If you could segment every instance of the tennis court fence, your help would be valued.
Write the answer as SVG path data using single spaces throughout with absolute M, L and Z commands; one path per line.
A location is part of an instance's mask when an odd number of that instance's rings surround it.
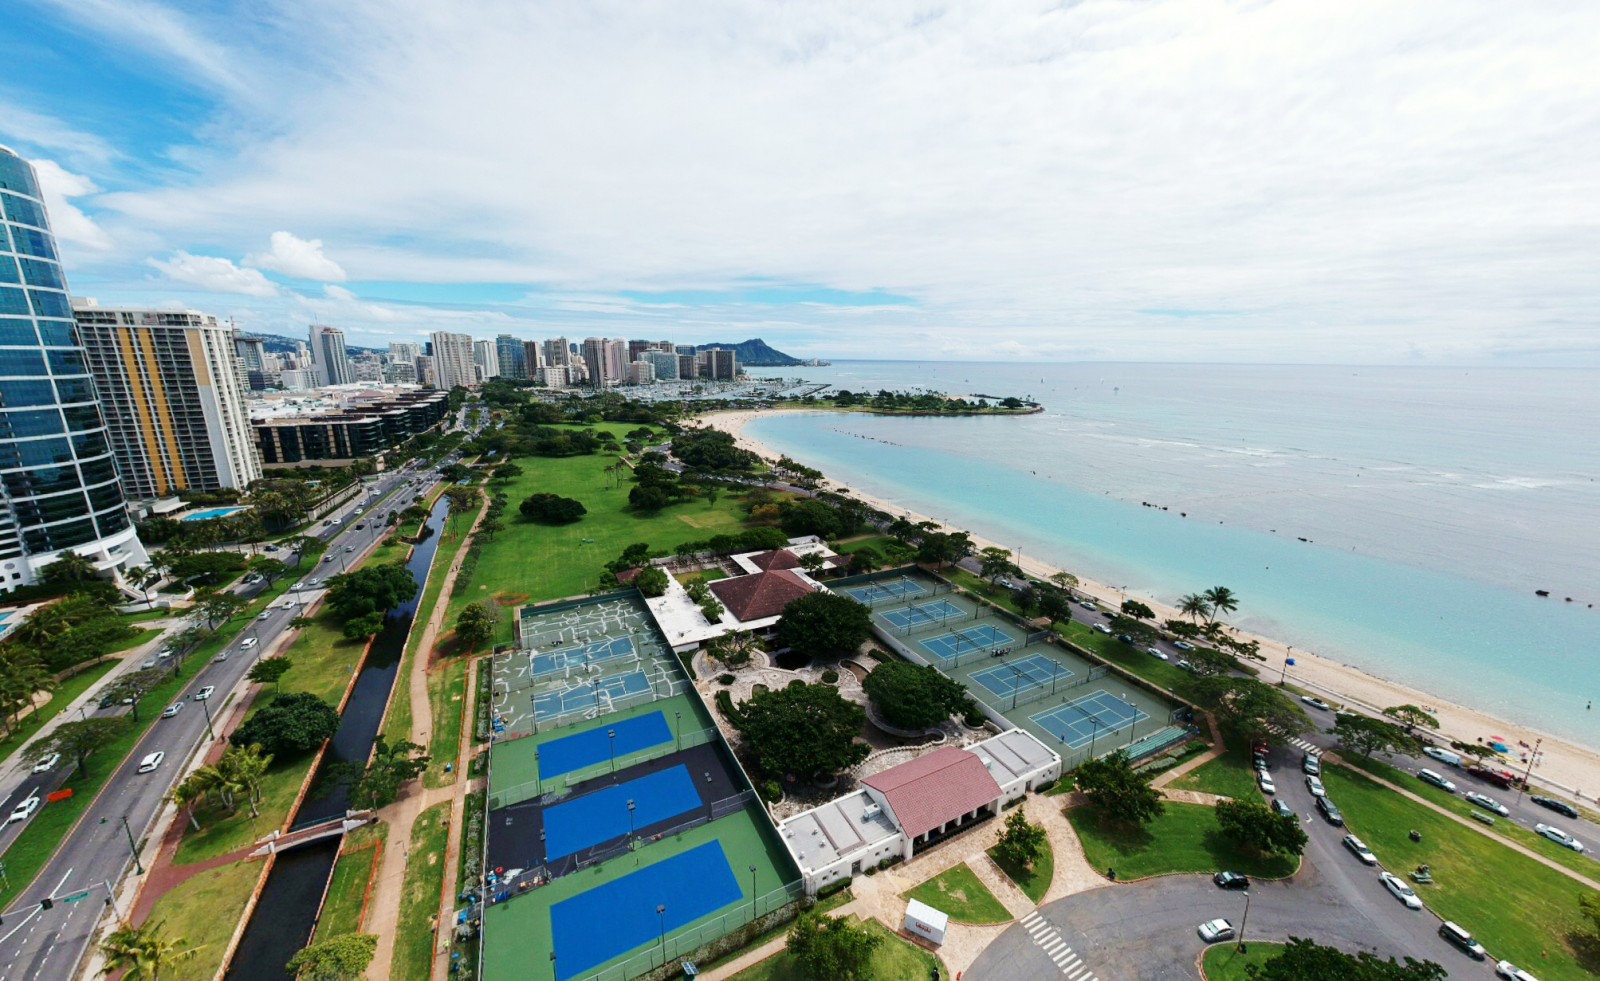
M 565 875 L 580 871 L 622 856 L 651 844 L 686 832 L 739 812 L 758 801 L 754 790 L 747 790 L 739 794 L 704 805 L 696 816 L 662 831 L 630 838 L 610 846 L 592 848 L 549 864 L 548 868 L 556 875 Z
M 1110 671 L 1104 665 L 1096 665 L 1090 669 L 1088 673 L 1081 677 L 1069 677 L 1059 680 L 1053 685 L 1043 685 L 1019 694 L 1014 703 L 1007 699 L 1007 704 L 1017 708 L 1045 700 L 1053 696 L 1058 696 L 1104 677 Z
M 547 779 L 534 779 L 498 789 L 490 796 L 490 810 L 538 797 L 543 798 L 542 804 L 551 805 L 569 794 L 572 787 L 589 780 L 689 748 L 715 742 L 719 737 L 717 728 L 713 726 L 691 732 L 680 733 L 672 743 L 666 743 L 617 758 L 614 767 L 610 760 Z

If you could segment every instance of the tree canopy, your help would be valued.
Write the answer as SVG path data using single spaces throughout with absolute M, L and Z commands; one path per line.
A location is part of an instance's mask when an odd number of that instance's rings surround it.
M 383 614 L 409 600 L 416 590 L 417 584 L 413 574 L 403 565 L 397 563 L 368 566 L 330 577 L 325 602 L 341 620 L 348 621 L 378 613 L 380 625 Z
M 910 730 L 921 730 L 935 726 L 955 714 L 964 712 L 969 700 L 965 687 L 932 668 L 901 661 L 894 661 L 877 666 L 868 676 L 862 685 L 883 719 L 894 726 Z
M 374 934 L 349 934 L 318 941 L 300 950 L 286 965 L 286 970 L 299 981 L 354 981 L 362 976 L 374 957 L 378 939 Z
M 799 653 L 817 657 L 834 657 L 852 653 L 870 637 L 872 625 L 868 608 L 855 600 L 827 591 L 817 591 L 790 602 L 784 609 L 776 627 L 776 635 L 779 643 Z
M 59 723 L 52 732 L 29 745 L 22 755 L 25 761 L 33 763 L 57 752 L 74 759 L 80 771 L 87 772 L 86 764 L 89 757 L 114 742 L 127 728 L 127 720 L 119 717 L 92 717 Z
M 1187 687 L 1197 701 L 1213 710 L 1222 725 L 1248 740 L 1277 737 L 1286 738 L 1307 731 L 1311 724 L 1302 709 L 1285 692 L 1270 684 L 1253 678 L 1220 676 L 1196 678 Z
M 1396 753 L 1412 753 L 1419 749 L 1420 744 L 1403 726 L 1387 720 L 1354 713 L 1336 716 L 1334 733 L 1342 749 L 1368 757 L 1379 751 L 1386 756 Z
M 821 911 L 813 910 L 801 914 L 789 932 L 788 951 L 803 966 L 805 977 L 836 979 L 847 981 L 867 978 L 872 954 L 881 942 L 881 937 L 844 918 L 834 918 Z
M 281 759 L 313 751 L 337 731 L 340 718 L 336 710 L 314 694 L 303 692 L 277 694 L 272 701 L 254 712 L 228 739 L 235 745 L 259 744 L 264 751 Z
M 466 606 L 458 616 L 455 631 L 457 637 L 469 653 L 493 637 L 498 619 L 496 612 L 488 601 L 477 601 Z
M 1082 763 L 1075 770 L 1077 784 L 1091 803 L 1096 806 L 1103 820 L 1111 824 L 1132 825 L 1145 824 L 1164 811 L 1160 793 L 1135 771 L 1125 752 L 1119 749 L 1114 753 Z
M 292 668 L 292 661 L 286 656 L 279 656 L 260 659 L 250 668 L 246 676 L 248 680 L 261 684 L 272 684 L 276 690 L 282 677 Z
M 1223 833 L 1244 848 L 1259 855 L 1278 854 L 1300 855 L 1309 839 L 1298 820 L 1291 816 L 1280 816 L 1258 798 L 1220 800 L 1215 809 L 1215 816 Z
M 519 512 L 525 517 L 537 523 L 553 525 L 569 524 L 580 520 L 588 511 L 580 501 L 548 493 L 536 493 L 525 499 L 519 506 Z
M 1030 868 L 1048 846 L 1048 835 L 1043 827 L 1029 822 L 1022 809 L 1018 808 L 1007 817 L 1003 830 L 995 847 L 996 858 L 1002 862 L 1024 869 Z
M 1246 966 L 1246 976 L 1254 981 L 1442 981 L 1447 975 L 1444 968 L 1431 961 L 1418 961 L 1407 957 L 1403 963 L 1381 959 L 1366 951 L 1352 955 L 1332 947 L 1319 945 L 1313 941 L 1291 936 L 1283 952 L 1263 964 Z
M 844 699 L 832 685 L 796 682 L 784 688 L 760 692 L 740 704 L 739 728 L 764 770 L 772 775 L 792 774 L 805 779 L 837 773 L 863 761 L 870 751 L 868 744 L 855 742 L 865 723 L 865 712 L 857 705 Z

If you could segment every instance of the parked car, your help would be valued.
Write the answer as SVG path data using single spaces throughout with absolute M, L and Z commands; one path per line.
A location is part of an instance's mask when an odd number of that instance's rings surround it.
M 158 658 L 154 657 L 151 657 L 144 660 L 141 664 L 141 669 L 147 670 L 154 668 L 158 665 Z
M 215 686 L 205 686 L 196 692 L 192 699 L 196 701 L 202 701 L 209 700 L 215 691 Z
M 1579 817 L 1578 811 L 1571 805 L 1558 799 L 1537 795 L 1533 795 L 1528 798 L 1535 804 L 1557 812 L 1567 817 L 1575 819 Z
M 1461 767 L 1461 756 L 1455 752 L 1432 746 L 1428 746 L 1423 749 L 1424 754 L 1438 761 L 1450 766 Z
M 1361 839 L 1352 834 L 1346 834 L 1342 840 L 1344 846 L 1349 850 L 1364 864 L 1372 866 L 1378 864 L 1375 856 Z
M 1304 779 L 1309 792 L 1315 797 L 1320 799 L 1326 795 L 1326 790 L 1319 777 L 1309 775 Z
M 1169 656 L 1155 647 L 1151 646 L 1152 647 L 1147 647 L 1146 652 L 1152 656 L 1164 661 L 1169 660 Z
M 17 805 L 5 822 L 8 824 L 25 821 L 33 815 L 41 805 L 41 800 L 36 792 Z
M 1085 609 L 1091 611 L 1098 611 L 1098 608 L 1094 602 L 1085 600 L 1080 602 L 1080 606 Z
M 1260 770 L 1265 770 L 1270 769 L 1268 757 L 1265 753 L 1259 752 L 1252 752 L 1252 762 L 1255 769 Z
M 1268 772 L 1262 770 L 1257 772 L 1257 779 L 1259 788 L 1264 794 L 1273 795 L 1276 793 L 1275 783 Z
M 1111 632 L 1110 628 L 1106 625 L 1102 623 L 1097 623 L 1092 626 L 1092 629 L 1103 634 L 1109 635 Z
M 1496 976 L 1511 981 L 1539 981 L 1534 976 L 1518 968 L 1509 961 L 1503 960 L 1497 963 L 1495 970 Z
M 1455 793 L 1457 788 L 1453 782 L 1432 770 L 1424 768 L 1419 770 L 1417 775 L 1420 780 L 1444 790 L 1449 793 Z
M 1200 924 L 1197 931 L 1201 939 L 1209 944 L 1232 939 L 1236 934 L 1228 919 L 1218 918 Z
M 1478 766 L 1469 766 L 1464 769 L 1469 774 L 1484 780 L 1504 790 L 1509 790 L 1516 786 L 1520 781 L 1518 777 L 1509 771 L 1492 769 Z
M 169 705 L 161 714 L 161 718 L 170 718 L 174 717 L 182 710 L 184 703 L 180 701 Z
M 1486 960 L 1487 954 L 1483 947 L 1463 928 L 1451 921 L 1446 921 L 1439 927 L 1439 935 L 1475 960 Z
M 1308 753 L 1302 757 L 1302 766 L 1303 772 L 1309 776 L 1320 777 L 1320 756 L 1316 754 Z
M 1316 798 L 1316 804 L 1327 822 L 1336 826 L 1344 826 L 1342 814 L 1327 795 Z
M 1280 799 L 1274 798 L 1272 802 L 1272 810 L 1281 817 L 1288 818 L 1295 818 L 1296 816 L 1292 807 Z
M 1182 640 L 1177 640 L 1173 642 L 1173 646 L 1180 651 L 1188 652 L 1194 650 L 1194 645 Z
M 1249 888 L 1250 882 L 1247 876 L 1231 871 L 1220 871 L 1213 876 L 1213 883 L 1220 888 L 1229 890 Z
M 1319 698 L 1310 696 L 1302 696 L 1300 700 L 1307 705 L 1325 711 L 1331 711 L 1332 707 L 1331 705 Z
M 1570 834 L 1552 826 L 1540 823 L 1535 826 L 1536 833 L 1554 842 L 1572 850 L 1581 853 L 1585 850 L 1585 846 Z
M 1408 909 L 1419 910 L 1423 908 L 1423 902 L 1407 884 L 1389 872 L 1385 871 L 1380 874 L 1380 879 L 1385 887 L 1395 898 L 1403 903 Z
M 61 759 L 61 754 L 57 752 L 44 757 L 37 761 L 32 768 L 32 772 L 36 774 L 46 773 L 54 769 Z
M 1506 807 L 1488 796 L 1470 791 L 1463 795 L 1467 801 L 1503 817 L 1509 817 L 1509 812 Z

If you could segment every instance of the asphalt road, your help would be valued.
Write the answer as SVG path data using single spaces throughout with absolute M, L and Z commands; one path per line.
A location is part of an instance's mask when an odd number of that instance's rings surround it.
M 263 650 L 269 648 L 316 592 L 289 593 L 273 605 L 266 620 L 256 620 L 226 647 L 227 659 L 201 665 L 180 695 L 186 707 L 173 718 L 158 720 L 123 761 L 90 757 L 89 767 L 116 767 L 116 772 L 31 886 L 6 910 L 0 932 L 0 981 L 70 977 L 84 954 L 108 902 L 109 891 L 132 865 L 131 839 L 142 839 L 162 807 L 164 798 L 207 733 L 206 704 L 192 701 L 193 692 L 208 685 L 217 687 L 209 706 L 217 712 Z M 356 507 L 404 508 L 410 500 L 409 473 L 397 472 L 383 476 L 376 484 L 378 495 L 364 494 L 328 517 L 339 517 L 342 524 L 321 526 L 313 534 L 329 542 L 328 554 L 354 558 L 381 536 L 381 528 L 354 515 Z M 27 778 L 5 807 L 25 798 L 29 788 L 46 794 L 66 779 L 66 763 L 48 775 Z M 167 755 L 159 769 L 149 774 L 135 773 L 140 759 L 159 750 Z M 19 824 L 5 831 L 0 847 L 8 846 L 21 829 Z M 307 565 L 297 570 L 306 578 L 318 575 Z M 43 911 L 41 902 L 53 896 L 54 908 Z M 341 564 L 337 558 L 334 563 L 318 563 L 324 570 Z

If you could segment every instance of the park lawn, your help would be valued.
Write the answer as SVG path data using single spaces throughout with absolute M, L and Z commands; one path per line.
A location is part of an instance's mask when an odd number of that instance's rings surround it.
M 111 645 L 104 653 L 109 654 L 115 654 L 124 652 L 141 645 L 153 639 L 163 631 L 153 628 L 135 628 L 128 637 Z
M 427 682 L 433 722 L 427 747 L 432 760 L 423 776 L 425 786 L 440 787 L 454 783 L 461 764 L 458 756 L 465 708 L 469 658 L 458 656 L 446 660 L 428 673 Z M 444 767 L 451 764 L 451 771 L 446 773 Z
M 1001 860 L 996 854 L 996 848 L 989 849 L 988 853 L 1002 871 L 1036 904 L 1042 901 L 1052 882 L 1054 870 L 1053 850 L 1049 840 L 1045 839 L 1040 853 L 1030 868 L 1025 869 Z
M 903 544 L 891 536 L 885 535 L 867 535 L 856 537 L 838 542 L 834 546 L 834 550 L 839 554 L 850 555 L 865 548 L 870 548 L 880 556 L 886 558 L 897 548 L 906 548 Z
M 1173 780 L 1168 786 L 1172 788 L 1214 794 L 1237 799 L 1249 799 L 1250 795 L 1256 794 L 1256 773 L 1251 762 L 1235 749 L 1229 748 L 1222 755 L 1201 765 L 1191 772 Z
M 1437 884 L 1418 888 L 1418 893 L 1434 912 L 1461 925 L 1485 945 L 1492 959 L 1509 959 L 1547 981 L 1593 978 L 1580 964 L 1571 942 L 1581 928 L 1576 899 L 1591 890 L 1562 873 L 1502 846 L 1495 838 L 1473 831 L 1342 766 L 1324 767 L 1323 779 L 1329 794 L 1339 805 L 1352 832 L 1362 837 L 1385 867 L 1400 872 L 1424 863 L 1430 865 Z M 1412 828 L 1422 833 L 1420 843 L 1408 840 Z
M 234 931 L 264 870 L 264 862 L 252 861 L 228 864 L 200 872 L 171 889 L 156 902 L 145 923 L 164 922 L 163 934 L 170 939 L 182 939 L 181 949 L 197 949 L 194 957 L 163 968 L 160 976 L 167 981 L 210 981 L 218 971 Z
M 434 943 L 434 918 L 439 911 L 444 881 L 446 848 L 449 829 L 446 823 L 450 812 L 450 801 L 444 801 L 422 811 L 414 822 L 402 887 L 401 905 L 395 935 L 395 944 L 390 977 L 399 981 L 427 981 L 431 972 Z
M 863 976 L 878 981 L 928 981 L 938 970 L 938 977 L 952 977 L 949 971 L 935 955 L 899 937 L 875 920 L 860 921 L 851 916 L 852 921 L 881 939 L 872 953 L 869 965 Z M 732 981 L 812 981 L 813 976 L 804 970 L 795 957 L 784 951 L 733 976 Z
M 1211 945 L 1206 949 L 1202 963 L 1203 974 L 1207 981 L 1248 981 L 1247 967 L 1251 965 L 1264 965 L 1284 951 L 1284 945 L 1275 943 L 1258 943 L 1247 939 L 1246 954 L 1239 953 L 1237 942 L 1228 942 Z
M 1221 833 L 1211 807 L 1166 801 L 1163 813 L 1147 824 L 1133 829 L 1102 825 L 1096 808 L 1090 805 L 1068 809 L 1065 813 L 1078 833 L 1088 862 L 1098 870 L 1115 868 L 1119 881 L 1172 873 L 1211 873 L 1227 869 L 1258 878 L 1282 878 L 1293 874 L 1299 864 L 1298 857 L 1257 857 L 1246 853 Z
M 1341 754 L 1340 759 L 1348 764 L 1387 780 L 1451 812 L 1465 816 L 1488 813 L 1459 796 L 1418 780 L 1414 774 L 1377 759 Z M 1600 878 L 1600 869 L 1592 859 L 1557 844 L 1508 818 L 1490 815 L 1496 819 L 1493 826 L 1481 826 L 1489 833 L 1504 838 L 1590 878 Z M 1514 792 L 1504 792 L 1489 787 L 1487 795 L 1503 802 L 1514 798 Z M 1562 828 L 1569 822 L 1553 812 L 1548 822 Z M 1458 790 L 1463 793 L 1467 788 L 1458 780 Z M 1447 769 L 1439 764 L 1438 770 Z
M 679 573 L 675 574 L 675 578 L 686 587 L 690 586 L 696 582 L 710 583 L 730 577 L 728 573 L 718 568 Z
M 157 620 L 181 617 L 185 611 L 181 610 L 175 610 L 165 607 L 155 607 L 155 608 L 129 613 L 118 614 L 119 618 L 130 624 L 137 624 Z
M 315 929 L 314 942 L 360 932 L 364 914 L 368 888 L 386 836 L 387 825 L 380 822 L 357 829 L 348 836 L 334 867 L 322 909 Z
M 1150 655 L 1142 648 L 1126 644 L 1109 635 L 1092 630 L 1088 625 L 1075 620 L 1068 623 L 1058 623 L 1055 629 L 1071 643 L 1089 651 L 1102 660 L 1118 666 L 1143 679 L 1168 691 L 1179 691 L 1193 676 L 1170 662 L 1163 661 Z
M 118 659 L 109 659 L 85 669 L 60 684 L 47 702 L 26 716 L 0 740 L 0 766 L 4 764 L 24 743 L 119 663 Z
M 991 924 L 1008 922 L 1013 919 L 1009 911 L 983 884 L 969 866 L 963 863 L 953 867 L 926 881 L 904 894 L 908 898 L 918 900 L 948 914 L 953 921 L 971 924 Z

